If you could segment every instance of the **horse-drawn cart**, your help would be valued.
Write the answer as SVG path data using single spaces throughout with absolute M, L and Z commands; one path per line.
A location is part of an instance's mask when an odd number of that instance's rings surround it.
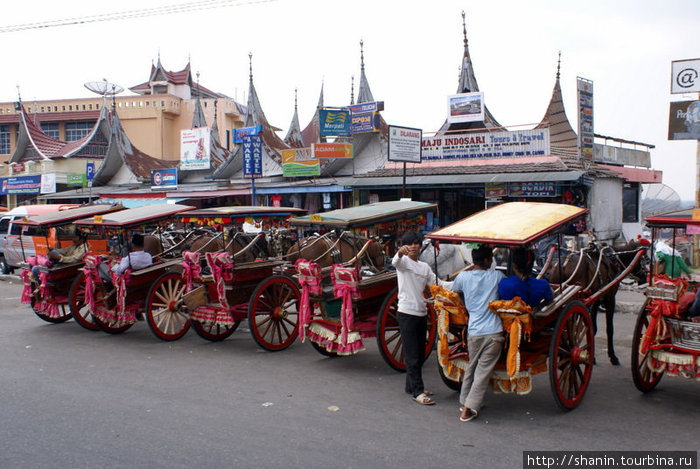
M 507 334 L 506 348 L 494 371 L 492 385 L 496 391 L 526 394 L 531 390 L 531 375 L 549 370 L 550 384 L 557 404 L 567 411 L 579 405 L 589 385 L 594 362 L 594 331 L 589 309 L 607 290 L 616 287 L 631 269 L 631 265 L 607 284 L 594 291 L 590 290 L 592 283 L 576 284 L 571 281 L 574 275 L 556 285 L 552 285 L 555 294 L 549 303 L 533 309 L 518 302 L 499 302 L 500 310 L 492 303 L 492 309 L 500 315 Z M 587 213 L 587 209 L 561 204 L 513 202 L 490 208 L 430 234 L 428 238 L 445 242 L 464 242 L 485 244 L 493 248 L 529 248 L 540 239 L 553 234 L 560 234 Z M 434 302 L 438 315 L 439 332 L 438 357 L 442 379 L 452 389 L 459 389 L 464 370 L 469 359 L 466 345 L 468 316 L 458 297 L 439 291 Z M 541 278 L 552 265 L 556 249 L 552 249 Z M 644 252 L 640 251 L 635 257 L 634 266 Z
M 52 262 L 47 256 L 50 250 L 65 247 L 75 236 L 73 221 L 93 215 L 107 214 L 124 208 L 118 204 L 97 204 L 39 215 L 14 222 L 21 226 L 20 243 L 23 256 L 25 243 L 31 240 L 36 256 L 25 257 L 25 267 L 21 274 L 24 285 L 21 301 L 30 304 L 34 312 L 43 320 L 54 323 L 64 322 L 73 317 L 73 310 L 85 306 L 80 301 L 69 308 L 70 289 L 83 264 L 82 261 L 67 263 Z M 92 237 L 86 240 L 89 250 L 106 254 L 107 240 Z M 33 266 L 38 272 L 38 276 L 31 275 Z
M 664 374 L 700 380 L 700 315 L 692 307 L 698 285 L 696 276 L 688 280 L 681 277 L 674 278 L 651 271 L 647 293 L 647 300 L 639 314 L 634 328 L 631 361 L 632 375 L 635 386 L 642 392 L 648 392 L 655 388 Z M 646 221 L 652 232 L 652 260 L 662 229 L 670 234 L 671 248 L 675 252 L 679 238 L 700 233 L 700 211 L 695 208 L 648 217 Z M 666 262 L 684 262 L 671 252 Z
M 172 204 L 156 204 L 85 218 L 75 222 L 76 226 L 96 236 L 114 241 L 111 256 L 103 256 L 91 251 L 83 257 L 85 264 L 75 281 L 71 291 L 70 301 L 77 321 L 86 328 L 94 329 L 95 325 L 106 332 L 114 334 L 120 333 L 131 327 L 144 313 L 147 317 L 149 326 L 163 334 L 178 334 L 189 325 L 186 317 L 182 318 L 175 312 L 163 322 L 154 317 L 153 299 L 169 293 L 170 283 L 153 284 L 163 274 L 179 267 L 180 262 L 176 259 L 168 258 L 157 236 L 144 236 L 144 250 L 153 256 L 153 265 L 139 269 L 128 268 L 124 273 L 113 273 L 109 267 L 130 252 L 129 241 L 132 233 L 142 233 L 146 230 L 151 231 L 172 220 L 175 214 L 194 208 L 186 205 Z M 80 304 L 86 304 L 85 313 L 81 312 Z
M 397 290 L 396 272 L 386 267 L 387 254 L 380 240 L 383 235 L 396 236 L 407 230 L 420 230 L 425 226 L 426 214 L 434 212 L 437 207 L 433 204 L 403 200 L 376 203 L 294 218 L 290 220 L 291 225 L 304 229 L 312 228 L 321 233 L 304 237 L 288 251 L 289 260 L 297 258 L 294 264 L 288 263 L 282 266 L 278 274 L 264 280 L 258 287 L 251 298 L 249 312 L 251 332 L 259 345 L 267 350 L 279 350 L 291 344 L 298 335 L 304 340 L 308 338 L 316 350 L 327 356 L 350 355 L 364 349 L 363 339 L 376 337 L 381 354 L 390 366 L 400 371 L 404 370 L 402 345 L 396 316 Z M 301 289 L 298 325 L 291 330 L 277 327 L 277 312 L 269 304 L 275 290 L 286 286 Z M 431 350 L 435 335 L 434 320 L 426 343 L 426 356 Z

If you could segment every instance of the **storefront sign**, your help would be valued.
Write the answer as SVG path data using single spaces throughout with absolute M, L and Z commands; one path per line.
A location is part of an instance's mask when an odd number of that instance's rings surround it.
M 379 112 L 384 110 L 384 104 L 383 100 L 378 102 L 361 103 L 354 105 L 347 106 L 353 114 L 360 113 Z
M 352 144 L 332 143 L 316 143 L 312 145 L 312 154 L 314 158 L 353 158 L 353 149 Z
M 257 125 L 257 126 L 241 128 L 239 129 L 233 129 L 234 143 L 243 143 L 243 137 L 250 135 L 256 135 L 262 132 L 262 125 Z
M 391 161 L 421 163 L 422 129 L 409 128 L 394 126 L 389 126 L 388 155 L 388 160 Z
M 49 173 L 45 173 L 41 175 L 41 184 L 40 193 L 44 194 L 51 193 L 56 193 L 56 173 L 51 172 Z
M 671 93 L 676 94 L 692 92 L 700 92 L 700 58 L 683 60 L 672 61 L 672 70 Z
M 165 168 L 167 169 L 151 170 L 151 189 L 156 189 L 177 188 L 177 168 Z
M 483 101 L 484 97 L 483 92 L 475 92 L 473 93 L 464 93 L 448 96 L 448 123 L 454 123 L 484 121 L 484 105 Z
M 380 129 L 379 113 L 371 112 L 370 113 L 352 114 L 351 119 L 351 128 L 352 134 L 378 132 Z
M 518 183 L 508 183 L 508 197 L 554 197 L 557 195 L 555 182 L 522 182 Z
M 549 129 L 493 132 L 450 134 L 439 134 L 432 137 L 423 137 L 422 142 L 422 159 L 431 161 L 440 160 L 483 158 L 492 158 L 542 156 L 550 154 Z
M 311 148 L 302 148 L 300 149 L 290 149 L 282 150 L 282 162 L 283 176 L 286 177 L 312 176 L 316 176 L 320 175 L 320 167 L 319 160 L 313 157 Z
M 71 187 L 85 187 L 87 182 L 86 175 L 78 173 L 71 174 L 66 174 L 66 184 Z
M 262 176 L 262 138 L 258 135 L 250 135 L 243 137 L 243 161 L 244 177 L 251 177 Z
M 321 109 L 319 111 L 320 137 L 335 136 L 351 136 L 351 125 L 350 112 L 343 110 L 335 110 Z
M 487 198 L 504 197 L 508 195 L 508 190 L 507 183 L 501 182 L 496 183 L 485 183 L 485 197 Z
M 577 77 L 578 105 L 579 112 L 578 125 L 578 133 L 580 157 L 589 161 L 593 159 L 594 153 L 594 130 L 593 107 L 593 82 L 584 78 Z
M 201 170 L 210 168 L 210 146 L 211 140 L 209 127 L 201 127 L 203 128 L 187 129 L 181 130 L 181 145 L 180 170 Z
M 0 194 L 36 194 L 40 193 L 41 185 L 41 175 L 35 175 L 31 176 L 24 176 L 3 178 L 0 188 Z
M 674 102 L 670 103 L 668 140 L 700 140 L 700 101 L 683 101 L 681 102 Z
M 25 165 L 22 163 L 15 163 L 11 165 L 12 171 L 12 172 L 16 174 L 19 173 L 24 172 L 25 168 Z

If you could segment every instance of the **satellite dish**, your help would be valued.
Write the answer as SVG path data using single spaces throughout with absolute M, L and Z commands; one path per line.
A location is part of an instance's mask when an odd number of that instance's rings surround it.
M 87 82 L 84 85 L 87 89 L 97 94 L 104 96 L 112 96 L 120 93 L 125 90 L 120 86 L 109 82 L 105 79 L 102 81 Z
M 681 200 L 679 194 L 672 188 L 664 184 L 659 183 L 655 184 L 643 184 L 643 193 L 641 205 L 643 219 L 656 214 L 673 211 L 681 209 Z

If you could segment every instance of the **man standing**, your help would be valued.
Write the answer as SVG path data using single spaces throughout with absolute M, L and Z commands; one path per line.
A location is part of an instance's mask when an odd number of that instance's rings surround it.
M 411 394 L 416 402 L 423 405 L 433 405 L 435 402 L 424 388 L 422 377 L 422 368 L 425 357 L 427 326 L 427 302 L 422 292 L 430 285 L 437 282 L 441 285 L 447 287 L 451 286 L 451 282 L 445 282 L 437 279 L 427 263 L 418 260 L 423 238 L 419 232 L 410 231 L 403 234 L 401 246 L 392 260 L 392 265 L 396 268 L 398 285 L 398 322 L 403 346 L 406 369 L 405 393 Z

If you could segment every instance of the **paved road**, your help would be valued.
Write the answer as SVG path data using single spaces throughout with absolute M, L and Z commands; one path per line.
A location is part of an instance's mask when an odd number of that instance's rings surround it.
M 322 357 L 307 344 L 296 343 L 285 352 L 267 353 L 257 347 L 247 332 L 239 331 L 222 343 L 208 343 L 191 332 L 180 341 L 169 343 L 158 341 L 142 322 L 118 337 L 84 330 L 72 322 L 56 325 L 44 323 L 19 302 L 19 283 L 0 280 L 0 452 L 0 468 L 261 468 L 276 467 L 409 468 L 521 467 L 523 450 L 697 450 L 700 446 L 696 428 L 700 412 L 700 383 L 665 377 L 657 391 L 643 396 L 633 386 L 628 366 L 634 315 L 616 314 L 616 346 L 623 365 L 615 368 L 606 361 L 602 335 L 597 339 L 598 361 L 588 393 L 579 409 L 564 414 L 554 404 L 546 373 L 536 377 L 533 392 L 526 396 L 488 394 L 486 407 L 477 421 L 459 423 L 457 395 L 441 383 L 433 355 L 424 369 L 427 386 L 436 393 L 437 406 L 420 407 L 403 394 L 403 376 L 386 367 L 373 343 L 367 341 L 367 351 L 349 358 L 331 359 Z

